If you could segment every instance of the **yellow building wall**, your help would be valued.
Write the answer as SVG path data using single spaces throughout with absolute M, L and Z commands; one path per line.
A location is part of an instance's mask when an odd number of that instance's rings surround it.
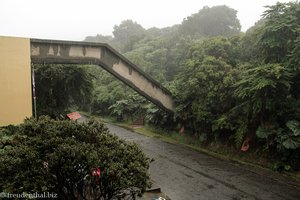
M 6 37 L 0 36 L 0 126 L 5 126 L 11 124 L 18 124 L 22 123 L 25 118 L 32 116 L 32 104 L 31 81 L 31 72 L 30 49 L 30 39 L 26 38 Z

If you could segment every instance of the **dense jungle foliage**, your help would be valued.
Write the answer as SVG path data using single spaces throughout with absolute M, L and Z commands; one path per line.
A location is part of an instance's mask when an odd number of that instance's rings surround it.
M 126 20 L 114 27 L 113 37 L 100 35 L 86 37 L 85 41 L 108 43 L 121 52 L 130 60 L 160 82 L 172 92 L 176 103 L 176 113 L 172 116 L 168 115 L 145 100 L 99 67 L 85 67 L 86 72 L 95 76 L 92 81 L 93 89 L 91 93 L 90 103 L 86 107 L 93 113 L 103 115 L 112 115 L 122 120 L 135 116 L 144 117 L 150 123 L 163 128 L 175 128 L 179 124 L 205 144 L 215 141 L 222 141 L 240 148 L 246 138 L 257 148 L 268 153 L 282 162 L 277 168 L 292 169 L 299 169 L 300 141 L 300 2 L 289 2 L 268 6 L 261 19 L 245 33 L 241 32 L 241 27 L 235 10 L 226 6 L 204 7 L 198 12 L 184 19 L 181 23 L 171 27 L 146 29 L 136 22 Z
M 34 65 L 35 73 L 36 88 L 37 104 L 37 115 L 48 115 L 52 117 L 58 117 L 62 114 L 67 114 L 70 110 L 80 108 L 84 108 L 84 105 L 89 104 L 91 100 L 93 89 L 93 84 L 92 80 L 94 76 L 86 70 L 86 68 L 82 66 L 66 65 L 54 65 L 45 64 L 41 65 Z

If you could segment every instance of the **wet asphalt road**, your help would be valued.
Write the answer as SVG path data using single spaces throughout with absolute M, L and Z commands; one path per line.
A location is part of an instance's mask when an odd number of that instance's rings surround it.
M 147 156 L 156 160 L 150 164 L 150 174 L 155 185 L 161 187 L 162 191 L 168 195 L 173 200 L 300 200 L 300 190 L 295 187 L 285 183 L 281 180 L 274 180 L 275 173 L 258 169 L 218 159 L 195 151 L 181 145 L 167 143 L 155 138 L 146 137 L 119 127 L 107 124 L 111 132 L 126 140 L 135 142 L 142 148 Z

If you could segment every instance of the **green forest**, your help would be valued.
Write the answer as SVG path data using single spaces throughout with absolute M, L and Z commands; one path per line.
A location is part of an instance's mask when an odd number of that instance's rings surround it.
M 237 15 L 237 11 L 227 6 L 202 7 L 198 12 L 186 17 L 181 23 L 170 27 L 145 29 L 139 24 L 131 20 L 125 20 L 113 27 L 113 36 L 98 35 L 94 36 L 87 36 L 84 41 L 107 43 L 120 52 L 126 57 L 171 91 L 176 103 L 176 110 L 174 114 L 167 113 L 149 102 L 101 68 L 93 66 L 37 65 L 35 68 L 38 114 L 47 114 L 54 117 L 74 109 L 83 110 L 95 115 L 104 116 L 112 116 L 121 121 L 134 120 L 142 118 L 150 125 L 166 131 L 178 131 L 184 127 L 184 134 L 197 139 L 201 144 L 206 145 L 216 141 L 226 144 L 239 150 L 245 140 L 249 141 L 252 149 L 269 155 L 276 160 L 275 170 L 299 170 L 300 164 L 300 33 L 300 2 L 289 2 L 268 6 L 261 19 L 252 27 L 245 32 L 241 32 L 241 26 Z

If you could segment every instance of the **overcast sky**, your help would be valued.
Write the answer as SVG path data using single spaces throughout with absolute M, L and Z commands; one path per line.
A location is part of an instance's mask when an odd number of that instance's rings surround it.
M 184 18 L 199 11 L 204 6 L 226 5 L 238 11 L 237 15 L 242 26 L 242 31 L 246 30 L 253 25 L 259 19 L 261 14 L 265 10 L 264 6 L 276 4 L 277 0 L 0 0 L 0 36 L 15 36 L 48 39 L 83 40 L 86 36 L 99 34 L 106 35 L 112 35 L 113 25 L 119 25 L 122 20 L 131 19 L 146 28 L 156 27 L 160 28 L 170 26 L 181 23 Z M 279 0 L 281 2 L 287 2 L 290 0 Z

